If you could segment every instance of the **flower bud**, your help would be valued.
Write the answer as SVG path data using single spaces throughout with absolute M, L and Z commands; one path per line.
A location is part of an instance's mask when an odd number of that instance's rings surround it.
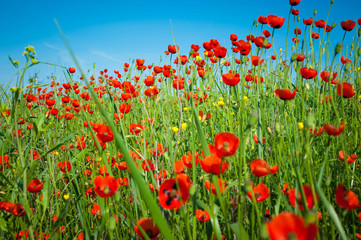
M 300 20 L 300 16 L 297 16 L 297 22 L 301 21 Z
M 317 9 L 314 10 L 314 15 L 318 14 L 317 13 Z
M 329 186 L 331 184 L 331 180 L 332 180 L 330 176 L 326 176 L 326 186 Z
M 351 63 L 349 62 L 348 61 L 345 65 L 344 69 L 346 70 L 344 71 L 349 71 L 350 67 L 351 67 Z
M 332 27 L 333 30 L 337 25 L 337 23 L 333 23 L 331 27 Z
M 266 46 L 268 42 L 268 39 L 266 38 L 263 43 L 263 47 L 267 47 Z
M 343 46 L 342 43 L 337 43 L 336 47 L 335 48 L 335 56 L 339 53 L 341 52 Z
M 361 55 L 361 47 L 358 47 L 358 51 L 357 52 L 359 58 Z
M 335 0 L 331 0 L 331 4 L 333 4 Z
M 291 62 L 295 61 L 297 59 L 298 53 L 297 54 L 296 52 L 292 54 L 291 58 Z
M 361 28 L 359 28 L 358 31 L 358 37 L 360 37 L 361 35 Z

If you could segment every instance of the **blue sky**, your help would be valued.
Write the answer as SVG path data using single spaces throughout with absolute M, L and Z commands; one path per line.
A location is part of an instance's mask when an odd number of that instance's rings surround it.
M 229 35 L 233 33 L 237 34 L 240 40 L 249 34 L 253 21 L 260 15 L 265 16 L 273 14 L 287 18 L 290 6 L 288 0 L 228 1 L 95 1 L 50 1 L 46 0 L 36 1 L 25 1 L 13 0 L 3 2 L 0 11 L 0 31 L 2 32 L 0 40 L 0 84 L 16 79 L 12 75 L 16 72 L 8 59 L 8 56 L 23 63 L 25 59 L 22 55 L 24 48 L 29 45 L 34 45 L 40 61 L 63 65 L 67 67 L 75 66 L 61 39 L 53 19 L 57 19 L 84 69 L 92 69 L 95 61 L 97 71 L 107 68 L 111 70 L 121 70 L 124 62 L 128 62 L 130 58 L 144 58 L 147 64 L 158 64 L 161 56 L 167 48 L 168 44 L 173 44 L 170 21 L 172 19 L 176 40 L 182 54 L 187 54 L 192 43 L 200 45 L 214 37 L 224 46 L 230 49 Z M 361 0 L 335 0 L 330 15 L 329 24 L 336 22 L 337 26 L 332 34 L 334 43 L 341 41 L 343 32 L 340 26 L 341 20 L 356 19 L 360 18 Z M 300 10 L 300 18 L 311 18 L 315 9 L 319 10 L 315 19 L 326 19 L 330 0 L 301 0 L 300 4 L 295 8 Z M 61 76 L 59 69 L 42 65 L 40 78 L 40 82 L 46 82 L 46 76 L 52 75 Z M 285 21 L 284 27 L 276 31 L 276 48 L 284 47 L 287 24 Z M 348 35 L 349 38 L 356 33 L 353 29 L 353 33 Z M 271 31 L 270 27 L 265 28 Z

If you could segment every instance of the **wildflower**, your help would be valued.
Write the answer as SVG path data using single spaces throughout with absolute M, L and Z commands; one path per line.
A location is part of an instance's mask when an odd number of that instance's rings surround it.
M 67 194 L 63 195 L 63 198 L 66 200 L 68 200 L 70 196 L 68 195 L 70 194 Z
M 251 201 L 253 198 L 254 195 L 256 201 L 258 202 L 262 202 L 266 200 L 270 195 L 269 189 L 265 184 L 261 183 L 262 184 L 258 184 L 256 187 L 252 186 L 252 190 L 247 193 L 247 196 Z
M 346 31 L 352 31 L 356 24 L 353 20 L 349 20 L 345 21 L 342 21 L 341 24 L 342 29 Z
M 186 182 L 185 182 L 181 180 L 177 179 L 177 183 L 175 179 L 168 179 L 164 181 L 160 187 L 159 192 L 159 199 L 160 205 L 164 208 L 169 209 L 173 209 L 178 210 L 181 205 L 186 203 L 185 202 L 189 199 L 189 194 Z M 178 182 L 179 187 L 178 189 L 177 184 Z
M 98 176 L 94 178 L 94 183 L 95 187 L 94 189 L 97 194 L 101 197 L 106 198 L 113 196 L 118 189 L 118 184 L 115 178 L 111 176 L 107 176 L 103 178 L 102 176 Z
M 69 69 L 68 69 L 70 73 L 75 73 L 76 69 L 73 67 L 69 67 Z
M 234 86 L 238 84 L 240 81 L 240 76 L 237 72 L 237 74 L 227 73 L 222 75 L 222 79 L 224 83 L 230 86 Z
M 317 236 L 317 226 L 315 223 L 305 224 L 305 220 L 300 216 L 295 215 L 294 213 L 285 212 L 275 216 L 272 220 L 266 223 L 269 236 L 271 240 L 286 239 L 314 240 Z
M 249 101 L 248 100 L 248 97 L 246 96 L 245 96 L 241 99 L 245 102 Z
M 347 158 L 347 162 L 350 164 L 356 161 L 357 159 L 357 155 L 353 154 L 349 155 Z M 339 154 L 338 158 L 340 161 L 344 162 L 344 151 L 340 151 Z
M 150 149 L 149 152 L 154 156 L 160 156 L 164 154 L 168 149 L 167 148 L 163 148 L 165 147 L 161 144 L 157 144 L 157 147 L 154 149 Z
M 315 202 L 313 196 L 312 189 L 311 187 L 307 185 L 303 185 L 303 189 L 306 199 L 307 202 L 305 203 L 308 209 L 310 209 L 314 206 Z M 291 204 L 294 208 L 295 207 L 296 197 L 296 189 L 291 189 L 288 196 Z M 298 208 L 302 211 L 304 210 L 303 202 L 301 197 L 301 193 L 299 191 L 297 199 L 298 204 Z M 317 201 L 319 197 L 316 193 L 316 199 Z
M 285 20 L 285 18 L 276 16 L 277 15 L 268 15 L 267 18 L 267 24 L 272 28 L 277 29 L 281 28 Z
M 290 5 L 293 6 L 297 6 L 300 2 L 300 0 L 289 0 Z
M 313 69 L 310 69 L 306 67 L 304 67 L 300 69 L 301 76 L 306 79 L 312 79 L 316 77 L 317 75 L 317 71 Z
M 298 122 L 297 124 L 298 130 L 301 130 L 299 131 L 303 130 L 304 126 L 305 125 L 301 122 Z
M 214 174 L 219 176 L 222 173 L 229 167 L 229 163 L 224 161 L 222 161 L 222 159 L 216 156 L 212 155 L 211 155 L 200 161 L 201 165 L 202 168 L 205 172 Z
M 186 123 L 182 123 L 181 126 L 182 130 L 185 130 L 187 128 L 187 124 Z
M 35 193 L 40 192 L 43 186 L 43 183 L 38 179 L 34 179 L 28 184 L 27 191 L 28 191 L 32 193 Z
M 330 73 L 327 71 L 322 71 L 320 74 L 321 79 L 326 82 L 328 83 L 330 79 L 331 80 L 331 84 L 337 84 L 338 82 L 339 81 L 335 81 L 335 79 L 337 76 L 338 75 L 337 72 L 335 72 L 333 71 L 330 77 Z
M 58 166 L 61 172 L 65 173 L 71 170 L 71 163 L 68 161 L 62 161 L 64 162 L 60 162 L 59 161 Z
M 253 175 L 259 177 L 261 177 L 270 174 L 272 175 L 276 173 L 279 169 L 279 167 L 277 166 L 270 167 L 266 162 L 265 160 L 261 159 L 254 159 L 250 165 L 251 170 Z
M 196 217 L 199 221 L 204 222 L 206 222 L 210 220 L 210 216 L 208 212 L 206 210 L 202 210 L 198 209 L 196 211 Z
M 218 101 L 217 103 L 218 105 L 223 107 L 225 104 L 223 101 Z
M 295 97 L 297 90 L 297 88 L 295 88 L 292 94 L 291 91 L 287 89 L 276 89 L 275 92 L 276 96 L 283 100 L 291 100 Z
M 353 88 L 352 84 L 345 82 L 341 85 L 342 84 L 338 84 L 337 91 L 337 93 L 340 97 L 341 95 L 341 91 L 342 93 L 342 97 L 345 98 L 349 98 L 353 97 L 356 93 L 353 89 Z
M 216 195 L 217 193 L 216 194 L 216 189 L 213 183 L 208 182 L 210 181 L 205 181 L 204 184 L 207 190 L 211 190 L 212 194 Z M 218 179 L 218 183 L 221 195 L 223 192 L 227 187 L 225 184 L 225 181 L 220 179 L 219 177 Z
M 341 184 L 339 184 L 336 190 L 336 194 L 335 192 L 336 198 L 336 203 L 341 207 L 348 210 L 352 210 L 361 207 L 360 203 L 359 205 L 359 200 L 355 193 L 350 190 L 345 189 L 345 187 Z
M 148 238 L 152 240 L 157 239 L 158 234 L 159 236 L 160 231 L 157 225 L 153 223 L 153 222 L 152 218 L 143 218 L 138 221 L 136 227 L 135 225 L 134 230 L 141 239 L 144 239 L 144 237 L 139 227 L 147 234 Z
M 218 157 L 222 157 L 233 156 L 237 150 L 239 146 L 240 141 L 238 137 L 232 133 L 227 132 L 223 132 L 221 133 L 220 133 L 215 136 L 214 145 L 215 150 L 216 154 Z
M 344 128 L 344 122 L 341 122 L 340 126 L 341 127 L 337 128 L 335 126 L 328 124 L 323 124 L 323 128 L 326 132 L 329 135 L 333 136 L 337 136 L 343 132 Z

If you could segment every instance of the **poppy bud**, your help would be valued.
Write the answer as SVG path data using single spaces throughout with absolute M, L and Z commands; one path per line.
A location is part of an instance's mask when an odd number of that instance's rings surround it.
M 361 47 L 359 47 L 357 53 L 358 53 L 358 57 L 360 57 L 361 55 Z
M 281 127 L 279 123 L 276 123 L 275 125 L 275 129 L 277 133 L 280 133 L 281 131 Z
M 306 124 L 307 128 L 312 127 L 315 121 L 315 117 L 314 114 L 310 112 L 310 113 L 307 114 L 306 120 Z
M 340 52 L 341 52 L 343 44 L 342 46 L 342 43 L 338 43 L 335 48 L 335 56 Z
M 317 13 L 317 9 L 314 10 L 314 15 L 318 14 Z
M 360 37 L 361 35 L 361 28 L 359 28 L 358 33 L 358 37 Z
M 297 16 L 297 22 L 301 21 L 300 20 L 300 16 Z
M 331 0 L 331 4 L 333 4 L 335 0 Z
M 255 113 L 251 113 L 249 119 L 247 128 L 253 126 L 256 122 L 258 118 L 258 115 Z
M 333 23 L 331 27 L 332 27 L 332 29 L 336 27 L 337 23 Z
M 116 226 L 116 218 L 114 217 L 110 217 L 109 220 L 109 224 L 108 222 L 109 226 L 108 224 L 110 230 L 114 230 Z
M 268 41 L 267 37 L 265 40 L 264 38 L 263 44 L 264 49 L 267 45 Z
M 296 53 L 292 53 L 294 54 L 291 56 L 291 62 L 293 62 L 297 59 L 298 53 L 294 52 Z
M 330 176 L 326 176 L 326 186 L 330 186 L 331 181 L 331 177 Z
M 349 71 L 350 67 L 351 67 L 351 63 L 349 62 L 348 61 L 345 65 L 344 69 L 345 71 Z

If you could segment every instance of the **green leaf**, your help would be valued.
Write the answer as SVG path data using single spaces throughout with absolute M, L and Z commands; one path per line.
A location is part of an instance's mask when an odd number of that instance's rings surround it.
M 53 151 L 57 149 L 69 141 L 74 138 L 75 134 L 76 133 L 71 133 L 73 134 L 70 134 L 65 138 L 60 141 L 53 147 L 44 154 L 42 154 L 42 157 L 46 156 L 48 154 Z
M 246 231 L 243 226 L 243 225 L 238 222 L 230 225 L 231 229 L 236 236 L 236 239 L 248 240 L 249 238 L 249 237 Z

